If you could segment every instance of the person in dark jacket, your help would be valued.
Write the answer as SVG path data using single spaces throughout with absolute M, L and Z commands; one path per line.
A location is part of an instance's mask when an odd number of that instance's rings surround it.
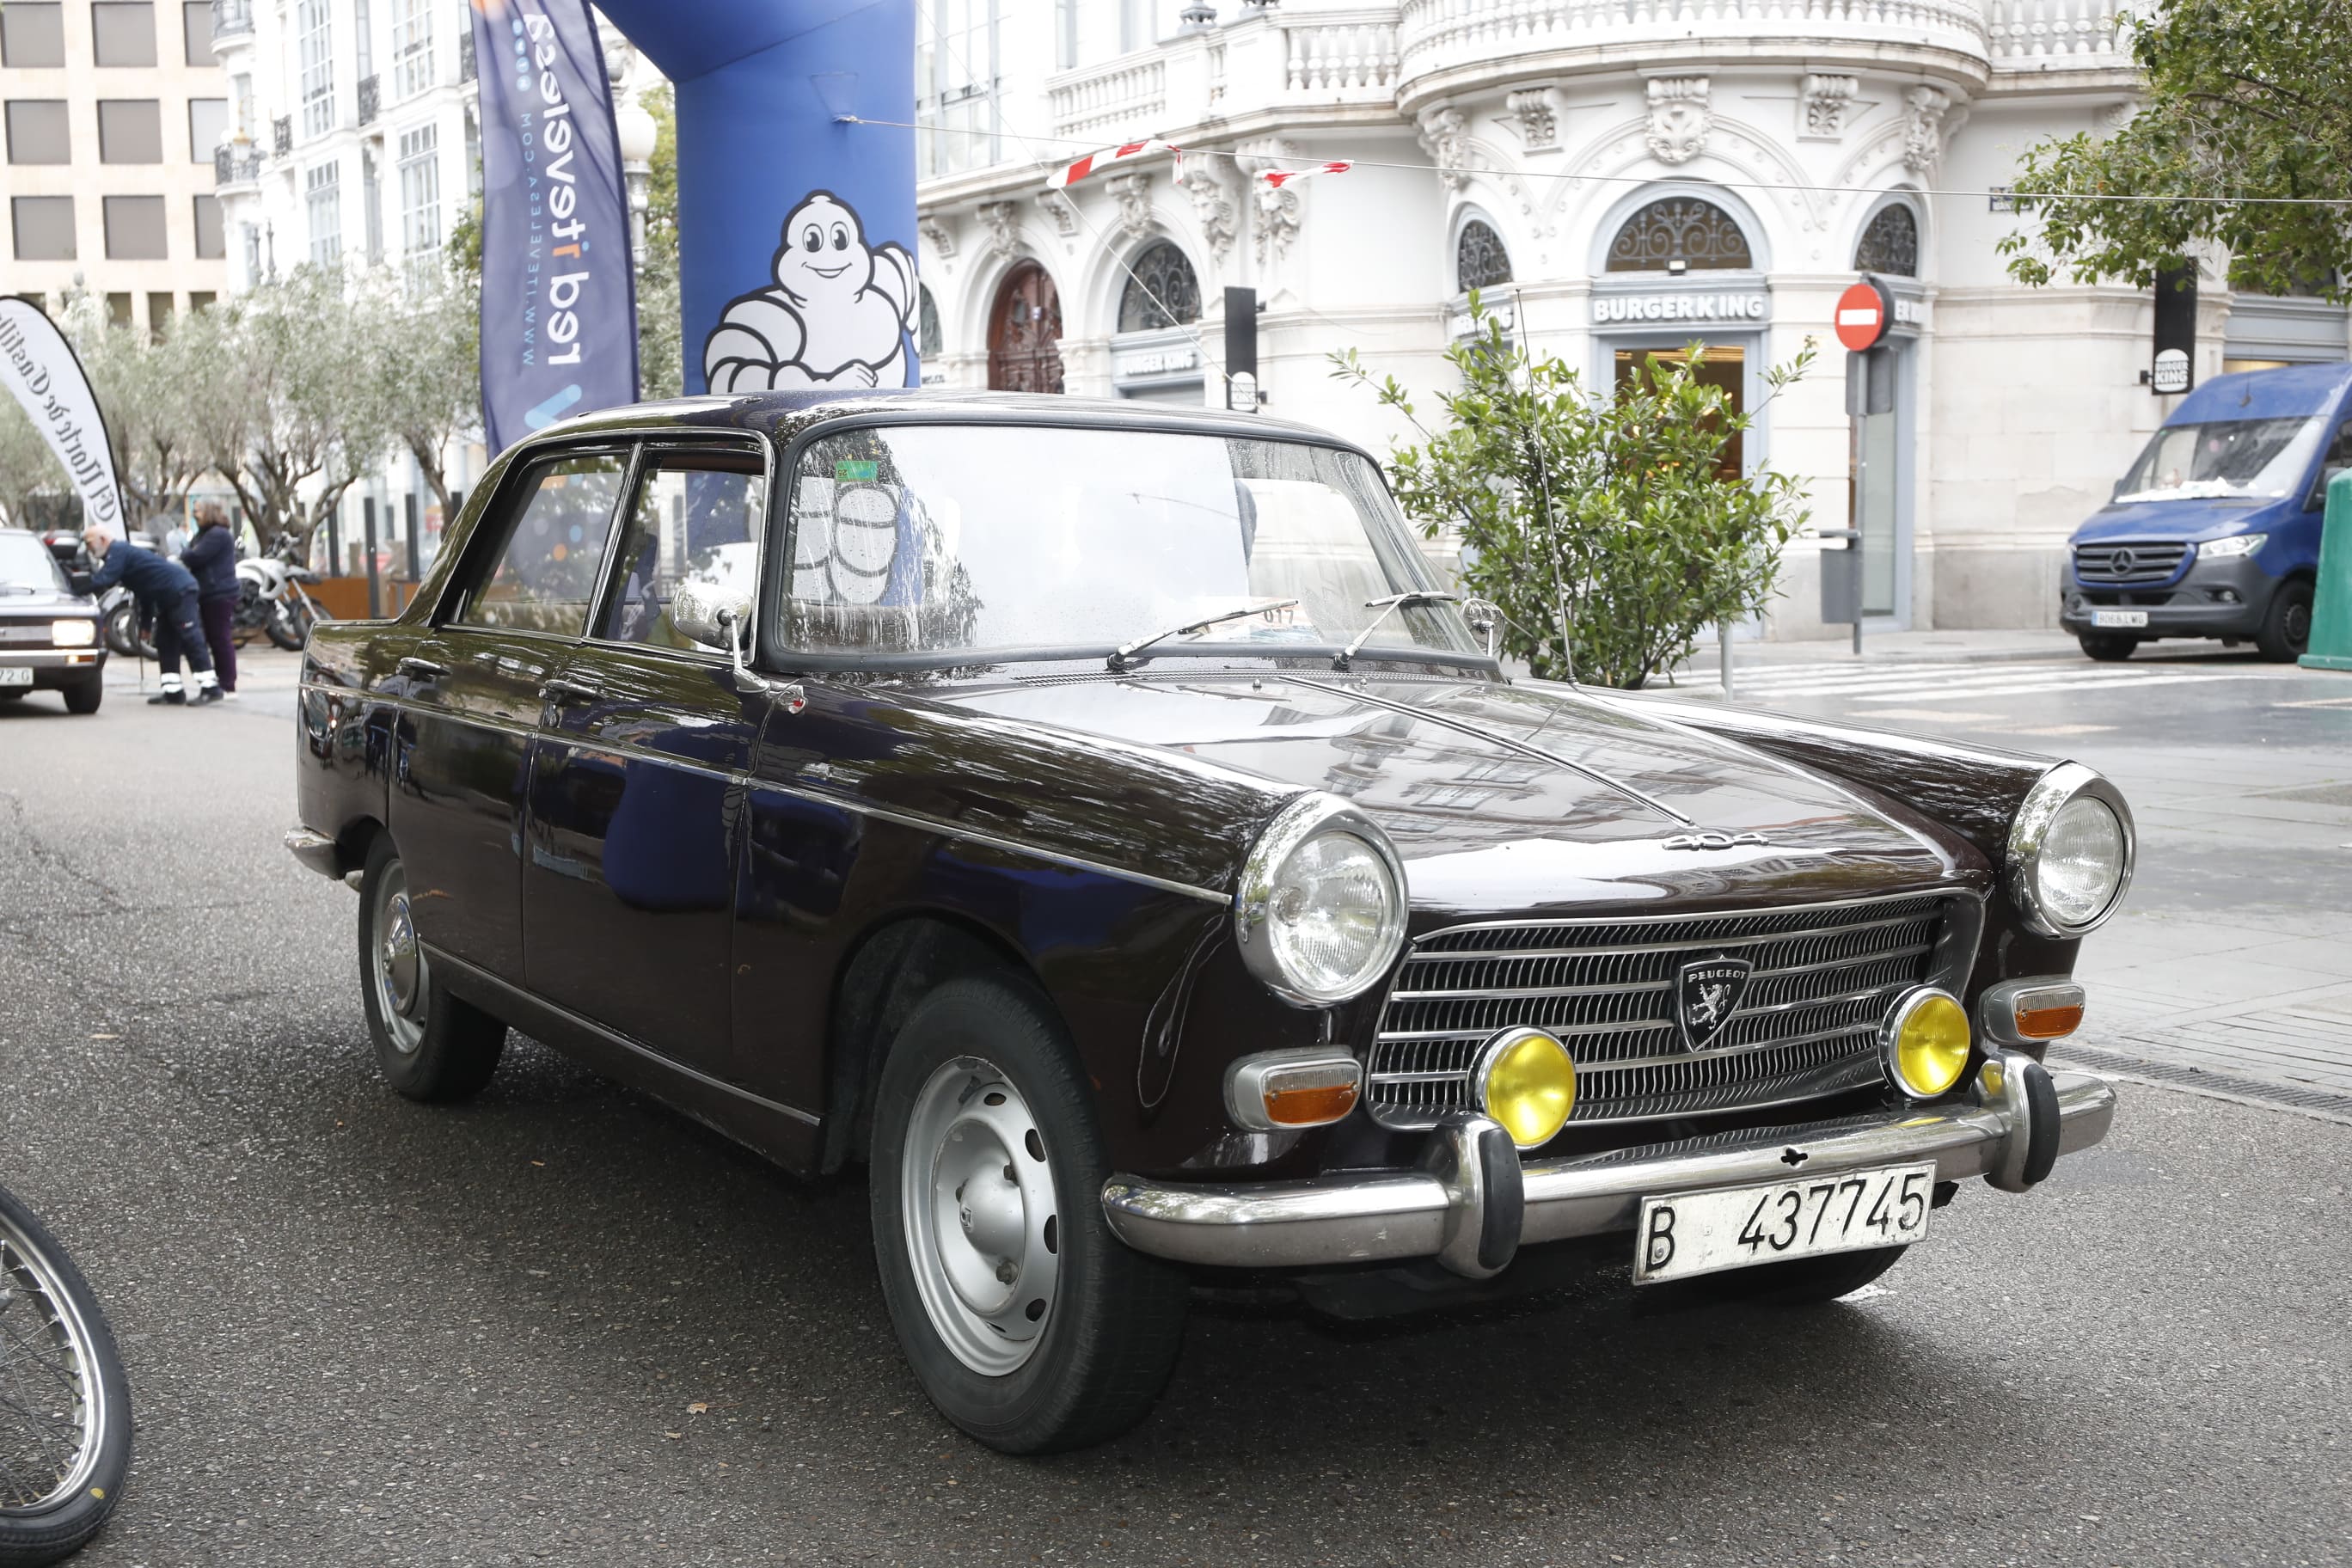
M 105 524 L 90 524 L 83 529 L 82 541 L 96 567 L 91 579 L 91 592 L 101 594 L 120 583 L 127 586 L 154 616 L 162 690 L 150 703 L 184 704 L 190 700 L 183 688 L 180 668 L 183 650 L 196 681 L 195 704 L 216 702 L 223 699 L 200 624 L 196 580 L 183 565 L 115 538 Z
M 194 510 L 198 531 L 179 557 L 179 562 L 195 579 L 200 617 L 220 689 L 226 699 L 236 696 L 236 656 L 234 639 L 234 619 L 239 598 L 235 537 L 222 507 L 207 501 Z

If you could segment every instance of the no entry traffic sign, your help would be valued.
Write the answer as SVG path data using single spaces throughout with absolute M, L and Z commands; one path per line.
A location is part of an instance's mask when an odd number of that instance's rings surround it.
M 1876 283 L 1867 280 L 1852 285 L 1841 294 L 1836 303 L 1834 322 L 1836 334 L 1843 346 L 1858 353 L 1874 346 L 1885 333 L 1894 312 L 1891 300 Z

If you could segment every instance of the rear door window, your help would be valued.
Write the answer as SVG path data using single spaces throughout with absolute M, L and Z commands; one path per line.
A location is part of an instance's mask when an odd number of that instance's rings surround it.
M 724 586 L 749 597 L 756 591 L 758 542 L 766 512 L 767 481 L 760 455 L 747 450 L 699 450 L 648 447 L 620 540 L 614 591 L 604 608 L 594 635 L 600 639 L 689 650 L 717 651 L 685 636 L 669 618 L 669 606 L 679 584 L 689 581 Z
M 525 474 L 505 515 L 502 535 L 486 556 L 457 619 L 466 625 L 577 637 L 583 634 L 602 575 L 615 508 L 626 468 L 625 451 L 572 454 L 541 462 Z

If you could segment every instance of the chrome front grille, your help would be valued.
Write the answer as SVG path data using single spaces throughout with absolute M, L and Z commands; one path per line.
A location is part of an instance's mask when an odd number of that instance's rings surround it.
M 1654 1119 L 1809 1100 L 1881 1081 L 1875 1031 L 1898 994 L 1937 974 L 1938 943 L 1959 896 L 1924 895 L 1727 914 L 1580 920 L 1455 927 L 1416 942 L 1391 988 L 1366 1067 L 1371 1115 L 1386 1127 L 1427 1128 L 1446 1112 L 1475 1107 L 1471 1071 L 1481 1047 L 1505 1027 L 1540 1027 L 1566 1043 L 1578 1068 L 1579 1093 L 1571 1125 Z M 1675 976 L 1685 963 L 1722 954 L 1745 958 L 1755 967 L 1737 1009 L 1703 1051 L 1685 1050 L 1674 1012 Z
M 2117 542 L 2078 544 L 2074 551 L 2076 581 L 2087 584 L 2168 583 L 2179 571 L 2189 546 L 2178 542 Z

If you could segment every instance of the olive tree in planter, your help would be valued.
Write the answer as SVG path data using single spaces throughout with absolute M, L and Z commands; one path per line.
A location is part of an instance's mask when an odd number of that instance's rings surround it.
M 1705 351 L 1695 342 L 1679 357 L 1658 355 L 1626 386 L 1594 391 L 1557 357 L 1537 358 L 1471 295 L 1474 332 L 1448 352 L 1462 385 L 1438 395 L 1447 422 L 1433 431 L 1392 375 L 1376 381 L 1351 350 L 1334 355 L 1334 375 L 1366 386 L 1411 422 L 1424 439 L 1394 451 L 1388 470 L 1401 504 L 1431 538 L 1446 523 L 1459 528 L 1465 591 L 1501 609 L 1501 647 L 1541 679 L 1570 679 L 1631 689 L 1687 658 L 1703 629 L 1759 613 L 1774 595 L 1781 548 L 1809 515 L 1794 477 L 1768 470 L 1744 477 L 1727 469 L 1727 455 L 1755 418 L 1698 376 Z M 1790 363 L 1766 372 L 1767 401 L 1802 374 L 1813 357 L 1810 345 Z

